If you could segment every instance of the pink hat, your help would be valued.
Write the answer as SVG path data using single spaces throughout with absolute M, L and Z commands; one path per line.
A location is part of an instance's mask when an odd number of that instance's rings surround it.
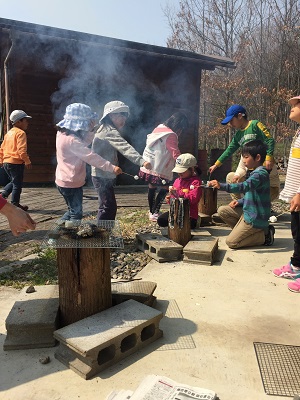
M 292 106 L 293 106 L 299 102 L 300 102 L 300 96 L 296 96 L 292 98 L 287 102 L 291 105 Z

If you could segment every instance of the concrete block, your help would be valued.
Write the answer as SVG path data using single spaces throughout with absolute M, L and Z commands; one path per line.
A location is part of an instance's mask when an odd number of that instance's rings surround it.
M 137 247 L 142 251 L 143 251 L 158 262 L 162 262 L 178 260 L 182 258 L 182 254 L 183 246 L 176 243 L 171 240 L 160 235 L 150 234 L 136 234 L 137 243 Z
M 198 229 L 192 229 L 191 232 L 192 238 L 194 238 L 200 236 L 211 236 L 211 235 L 207 230 L 200 228 Z
M 210 236 L 199 236 L 193 239 L 185 246 L 183 250 L 184 256 L 183 261 L 185 262 L 201 264 L 212 265 L 213 261 L 215 260 L 218 248 L 218 239 L 214 237 Z
M 55 346 L 56 342 L 53 336 L 53 332 L 58 328 L 58 312 L 59 308 L 58 285 L 45 285 L 43 286 L 35 286 L 36 291 L 32 293 L 26 293 L 26 287 L 22 290 L 17 301 L 14 304 L 6 320 L 7 335 L 3 346 L 4 350 L 27 349 L 36 348 L 51 347 Z
M 162 332 L 159 328 L 159 323 L 163 315 L 161 312 L 133 300 L 129 300 L 120 304 L 58 330 L 54 332 L 54 336 L 60 343 L 55 354 L 56 358 L 82 377 L 88 379 L 103 370 L 144 347 L 156 340 L 162 336 Z
M 201 222 L 200 224 L 201 228 L 203 226 L 211 225 L 212 221 L 212 217 L 209 215 L 199 212 L 198 214 L 201 218 Z
M 129 282 L 112 282 L 111 288 L 112 292 L 112 304 L 115 305 L 131 299 L 142 303 L 151 306 L 155 300 L 155 296 L 152 296 L 157 286 L 156 282 L 142 281 L 131 281 Z

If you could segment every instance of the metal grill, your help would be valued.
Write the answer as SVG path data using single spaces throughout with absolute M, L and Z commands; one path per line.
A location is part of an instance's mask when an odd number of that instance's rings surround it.
M 300 346 L 285 345 L 268 343 L 255 342 L 254 346 L 262 380 L 265 392 L 269 395 L 285 396 L 292 397 L 296 394 L 300 394 L 300 377 L 299 373 L 300 369 Z
M 98 229 L 103 229 L 102 234 L 101 232 L 92 237 L 80 238 L 76 237 L 72 237 L 72 229 L 67 229 L 63 227 L 59 226 L 55 222 L 53 225 L 48 231 L 42 243 L 42 247 L 51 248 L 123 248 L 124 246 L 119 222 L 114 220 L 105 220 L 97 222 L 96 220 L 85 220 L 81 223 L 96 225 Z M 79 223 L 75 225 L 75 228 L 80 226 L 80 221 L 77 222 Z

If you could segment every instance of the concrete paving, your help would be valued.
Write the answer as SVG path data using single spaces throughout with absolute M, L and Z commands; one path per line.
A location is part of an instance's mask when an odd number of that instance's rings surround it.
M 157 309 L 165 314 L 160 324 L 164 336 L 145 348 L 110 367 L 89 380 L 85 380 L 54 358 L 55 348 L 3 351 L 3 345 L 6 334 L 5 321 L 17 297 L 18 290 L 0 287 L 0 400 L 27 400 L 32 399 L 49 400 L 104 400 L 113 389 L 135 389 L 140 381 L 148 374 L 160 374 L 180 382 L 217 391 L 221 400 L 281 400 L 281 396 L 269 396 L 265 394 L 254 349 L 253 342 L 259 342 L 300 346 L 300 310 L 297 306 L 300 296 L 287 290 L 287 280 L 276 278 L 272 275 L 271 270 L 286 263 L 290 257 L 293 245 L 288 215 L 284 215 L 276 222 L 275 246 L 238 250 L 229 250 L 224 242 L 229 229 L 222 226 L 204 227 L 215 237 L 219 237 L 218 261 L 211 265 L 191 264 L 181 261 L 161 263 L 153 261 L 137 275 L 144 280 L 158 283 L 154 294 L 157 298 Z M 40 364 L 39 358 L 50 356 L 50 364 Z

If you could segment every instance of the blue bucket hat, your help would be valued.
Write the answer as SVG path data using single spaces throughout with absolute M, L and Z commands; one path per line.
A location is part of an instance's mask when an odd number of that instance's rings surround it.
M 58 127 L 63 128 L 74 131 L 84 130 L 85 131 L 90 131 L 90 121 L 99 119 L 96 113 L 92 112 L 90 107 L 84 104 L 80 103 L 74 103 L 67 106 L 65 114 L 63 120 L 56 124 Z
M 231 121 L 236 115 L 240 113 L 246 115 L 246 110 L 243 106 L 236 104 L 235 104 L 228 108 L 225 115 L 226 115 L 225 120 L 224 118 L 221 122 L 222 125 L 225 125 Z

